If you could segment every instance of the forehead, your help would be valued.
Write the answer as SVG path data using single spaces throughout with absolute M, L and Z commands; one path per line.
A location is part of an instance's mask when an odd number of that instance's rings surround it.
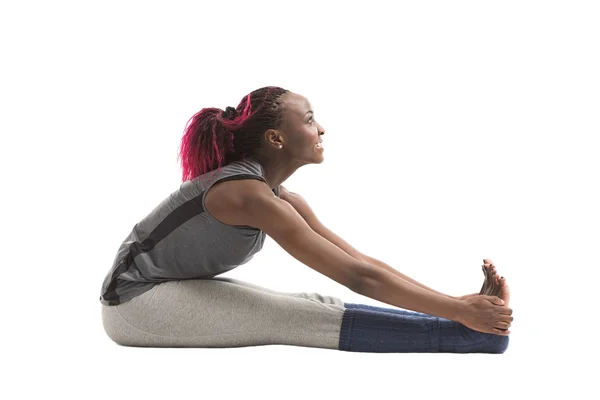
M 310 110 L 312 109 L 310 103 L 306 97 L 302 96 L 291 92 L 286 94 L 285 102 L 286 106 L 286 112 L 288 116 L 300 117 L 301 118 Z

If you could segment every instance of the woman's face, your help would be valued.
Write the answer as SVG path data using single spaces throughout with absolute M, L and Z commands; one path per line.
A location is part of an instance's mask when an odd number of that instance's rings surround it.
M 283 152 L 290 157 L 296 159 L 300 159 L 308 163 L 322 162 L 324 150 L 322 144 L 316 145 L 323 140 L 321 137 L 325 132 L 322 126 L 317 123 L 313 111 L 309 102 L 305 97 L 288 91 L 279 98 L 285 103 L 284 117 L 284 121 L 280 132 L 282 136 L 267 138 L 267 142 L 275 144 L 277 150 Z M 277 149 L 280 144 L 283 146 L 281 150 Z

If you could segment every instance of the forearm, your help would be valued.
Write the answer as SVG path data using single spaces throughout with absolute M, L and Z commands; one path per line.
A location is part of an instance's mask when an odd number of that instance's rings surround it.
M 433 293 L 453 299 L 458 299 L 457 297 L 451 296 L 434 290 L 434 289 L 430 288 L 423 284 L 403 274 L 392 267 L 381 261 L 374 258 L 368 256 L 364 256 L 363 261 L 381 268 L 393 274 L 402 279 L 420 287 Z
M 385 269 L 372 267 L 364 272 L 352 290 L 360 294 L 390 305 L 456 321 L 460 314 L 463 302 L 457 299 L 433 292 L 405 280 Z

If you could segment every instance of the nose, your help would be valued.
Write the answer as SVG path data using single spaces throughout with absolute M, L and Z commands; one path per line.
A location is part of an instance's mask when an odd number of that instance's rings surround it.
M 325 133 L 325 131 L 322 126 L 318 123 L 317 122 L 318 130 L 318 135 L 324 135 Z

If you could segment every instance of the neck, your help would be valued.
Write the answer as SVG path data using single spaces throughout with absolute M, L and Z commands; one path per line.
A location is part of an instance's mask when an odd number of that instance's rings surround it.
M 267 157 L 263 155 L 253 155 L 252 157 L 258 161 L 264 169 L 265 175 L 264 177 L 271 189 L 273 189 L 284 182 L 300 167 L 305 164 L 298 161 L 291 160 L 284 155 L 271 157 Z

